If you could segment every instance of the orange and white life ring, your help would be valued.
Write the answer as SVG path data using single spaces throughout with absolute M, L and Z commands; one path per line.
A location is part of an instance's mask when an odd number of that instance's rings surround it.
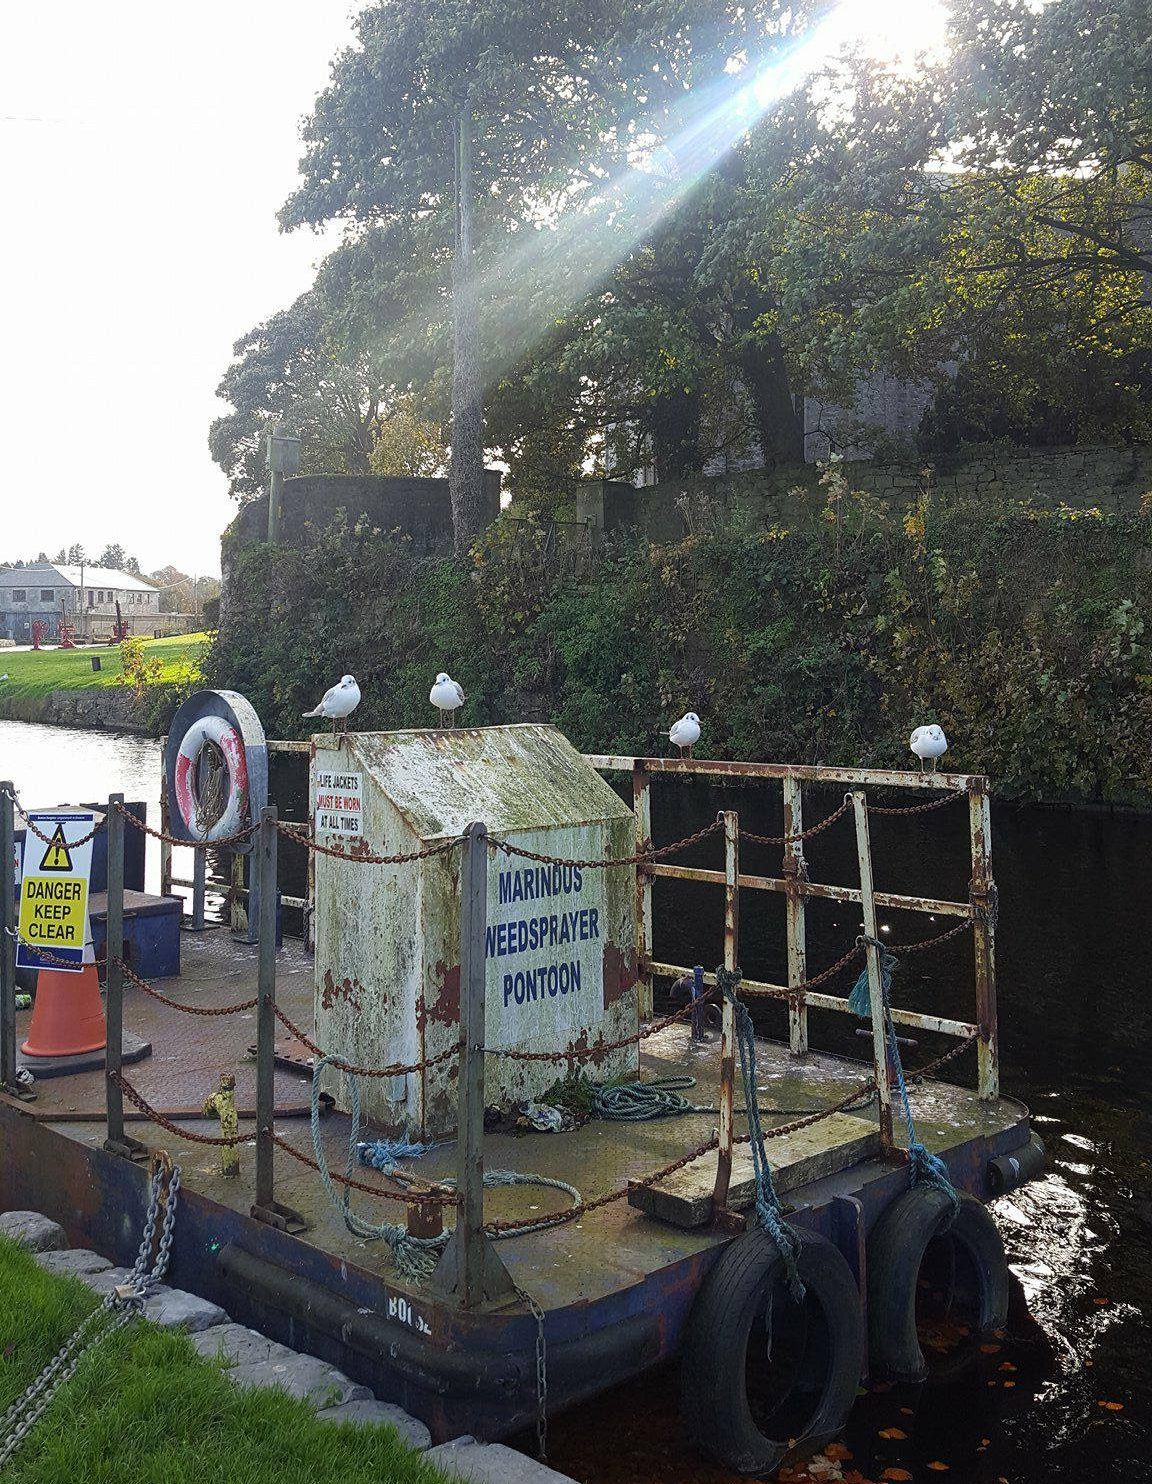
M 217 715 L 205 715 L 194 721 L 181 740 L 175 762 L 174 781 L 175 805 L 186 830 L 192 839 L 209 843 L 231 837 L 247 826 L 250 794 L 247 761 L 244 744 L 237 729 L 228 721 Z M 223 757 L 227 784 L 227 792 L 222 811 L 209 825 L 203 822 L 208 801 L 201 799 L 199 790 L 200 768 L 204 747 L 214 746 Z

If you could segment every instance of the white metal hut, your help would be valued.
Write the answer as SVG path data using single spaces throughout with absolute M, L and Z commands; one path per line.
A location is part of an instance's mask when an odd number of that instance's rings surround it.
M 315 1013 L 317 1041 L 330 1054 L 367 1068 L 424 1062 L 454 1047 L 460 1036 L 460 849 L 397 865 L 376 865 L 354 857 L 410 854 L 453 839 L 478 820 L 497 839 L 566 861 L 627 857 L 635 847 L 632 812 L 560 732 L 545 725 L 527 724 L 494 728 L 355 734 L 338 747 L 330 736 L 316 735 L 310 776 L 319 841 L 347 851 L 349 859 L 317 854 L 315 884 Z M 597 1079 L 627 1075 L 639 1069 L 636 1044 L 597 1054 L 595 1048 L 636 1033 L 635 875 L 631 867 L 598 868 L 540 863 L 494 850 L 489 854 L 486 938 L 486 1046 L 534 1051 L 593 1050 L 578 1064 L 487 1059 L 486 1102 L 504 1104 L 538 1096 L 574 1065 L 584 1066 Z M 361 1081 L 365 1114 L 424 1140 L 453 1133 L 457 1116 L 457 1060 L 450 1057 L 416 1073 Z M 325 1082 L 341 1107 L 348 1107 L 345 1075 L 330 1068 Z

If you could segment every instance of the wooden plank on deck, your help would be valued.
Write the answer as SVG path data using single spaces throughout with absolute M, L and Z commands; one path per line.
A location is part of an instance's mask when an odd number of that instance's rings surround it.
M 766 1147 L 776 1193 L 783 1195 L 880 1153 L 879 1128 L 866 1120 L 838 1112 L 787 1135 L 767 1141 Z M 634 1182 L 630 1187 L 629 1204 L 653 1217 L 687 1229 L 704 1226 L 712 1219 L 717 1153 L 713 1149 L 657 1184 L 648 1187 Z M 751 1153 L 748 1145 L 735 1146 L 727 1206 L 732 1210 L 750 1207 L 756 1194 Z

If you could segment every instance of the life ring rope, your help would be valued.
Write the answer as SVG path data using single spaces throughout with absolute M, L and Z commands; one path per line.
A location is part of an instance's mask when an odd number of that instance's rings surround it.
M 207 844 L 233 836 L 246 825 L 249 802 L 249 778 L 244 743 L 235 727 L 222 717 L 209 715 L 194 721 L 181 740 L 175 761 L 174 778 L 175 806 L 185 829 L 193 840 Z M 210 824 L 210 806 L 219 800 L 217 779 L 210 796 L 200 797 L 199 774 L 204 748 L 212 746 L 222 758 L 227 782 L 227 794 L 223 808 Z

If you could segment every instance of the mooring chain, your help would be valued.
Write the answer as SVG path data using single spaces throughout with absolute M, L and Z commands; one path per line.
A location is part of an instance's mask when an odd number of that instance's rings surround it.
M 586 869 L 603 869 L 633 865 L 642 865 L 685 850 L 709 837 L 724 827 L 723 818 L 717 820 L 688 836 L 663 846 L 616 858 L 570 859 L 534 852 L 495 837 L 488 837 L 488 844 L 491 851 L 547 864 Z
M 825 830 L 842 817 L 853 807 L 853 798 L 851 794 L 846 794 L 840 806 L 830 814 L 816 824 L 799 832 L 777 836 L 763 835 L 740 829 L 740 838 L 754 843 L 768 845 L 788 845 L 809 839 Z
M 882 945 L 888 952 L 904 954 L 917 953 L 936 946 L 957 937 L 973 928 L 975 921 L 974 915 L 967 915 L 951 928 L 933 937 L 911 943 L 886 943 Z M 858 940 L 862 946 L 864 939 Z
M 170 1258 L 181 1173 L 165 1153 L 157 1157 L 149 1189 L 149 1199 L 143 1235 L 128 1281 L 111 1289 L 96 1309 L 92 1310 L 34 1380 L 9 1407 L 0 1421 L 0 1472 L 8 1464 L 57 1393 L 74 1374 L 83 1356 L 98 1343 L 111 1337 L 140 1312 L 155 1286 L 165 1276 Z M 164 1212 L 155 1260 L 149 1269 L 162 1195 L 164 1200 Z M 168 1190 L 163 1191 L 166 1176 Z
M 547 1355 L 544 1311 L 535 1299 L 525 1290 L 518 1285 L 514 1285 L 517 1294 L 533 1316 L 536 1324 L 535 1356 L 536 1364 L 536 1389 L 537 1411 L 536 1424 L 538 1457 L 541 1464 L 547 1461 Z
M 43 833 L 33 821 L 14 790 L 5 788 L 2 795 L 13 803 L 14 808 L 24 821 L 29 831 L 45 844 L 50 845 L 54 843 L 53 837 Z M 74 848 L 91 842 L 105 826 L 106 814 L 101 813 L 93 828 L 83 836 L 67 841 L 68 849 Z M 60 811 L 44 810 L 51 813 Z
M 184 1014 L 203 1017 L 222 1017 L 253 1010 L 258 1004 L 258 998 L 223 1007 L 205 1007 L 190 1005 L 178 1002 L 166 996 L 135 973 L 125 961 L 119 958 L 112 960 L 120 969 L 128 981 L 155 1000 Z

